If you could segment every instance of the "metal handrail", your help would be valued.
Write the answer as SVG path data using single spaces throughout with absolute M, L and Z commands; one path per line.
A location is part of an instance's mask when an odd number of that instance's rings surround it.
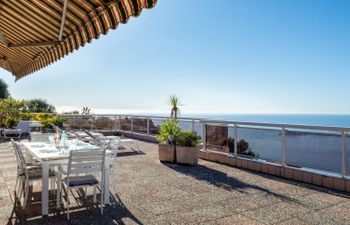
M 205 123 L 209 125 L 214 125 L 219 124 L 224 125 L 228 125 L 255 126 L 259 127 L 280 128 L 287 128 L 307 130 L 333 131 L 342 132 L 350 132 L 350 127 L 325 126 L 309 125 L 295 124 L 277 123 L 255 122 L 243 121 L 223 120 L 209 119 L 190 117 L 179 117 L 178 120 L 181 121 L 195 121 L 201 123 Z M 90 114 L 86 115 L 80 114 L 59 114 L 60 116 L 67 117 L 89 118 L 92 117 L 121 117 L 151 119 L 167 119 L 171 117 L 163 116 L 141 115 L 119 114 Z
M 203 143 L 203 148 L 205 151 L 207 146 L 206 133 L 206 125 L 226 126 L 234 129 L 234 157 L 238 157 L 237 142 L 238 132 L 238 128 L 269 129 L 277 130 L 281 131 L 281 152 L 282 154 L 281 165 L 286 167 L 286 134 L 288 130 L 299 130 L 307 132 L 318 131 L 329 132 L 328 134 L 339 135 L 342 141 L 341 150 L 341 171 L 339 172 L 343 177 L 347 177 L 347 139 L 350 134 L 350 127 L 325 126 L 293 124 L 277 123 L 251 122 L 213 119 L 188 117 L 181 117 L 177 120 L 181 121 L 192 122 L 191 130 L 194 130 L 194 124 L 199 123 L 203 125 L 203 135 L 202 139 Z M 166 119 L 171 117 L 163 116 L 141 115 L 119 114 L 91 114 L 87 115 L 75 114 L 59 114 L 60 116 L 68 118 L 84 118 L 86 119 L 96 117 L 107 117 L 116 119 L 119 118 L 119 129 L 121 129 L 121 119 L 126 118 L 130 118 L 130 128 L 131 132 L 135 132 L 133 124 L 135 119 L 147 119 L 147 124 L 146 133 L 150 136 L 150 120 L 155 119 Z

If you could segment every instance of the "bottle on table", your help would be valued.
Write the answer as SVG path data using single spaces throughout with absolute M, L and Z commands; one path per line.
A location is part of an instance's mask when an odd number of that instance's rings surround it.
M 57 148 L 59 146 L 60 136 L 59 132 L 60 131 L 56 130 L 55 137 L 55 144 Z

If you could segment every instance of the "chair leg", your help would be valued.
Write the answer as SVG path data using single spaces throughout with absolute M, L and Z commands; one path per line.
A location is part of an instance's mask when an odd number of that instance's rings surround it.
M 24 209 L 26 208 L 27 200 L 28 200 L 29 184 L 28 180 L 26 180 L 25 183 L 24 197 L 23 208 Z
M 70 219 L 69 208 L 69 202 L 70 204 L 69 199 L 69 192 L 70 190 L 67 186 L 67 219 L 69 220 Z
M 19 192 L 18 197 L 21 202 L 22 194 L 22 193 L 24 189 L 24 182 L 22 177 L 18 178 L 21 179 L 19 181 L 18 190 L 18 194 Z
M 95 185 L 93 188 L 93 203 L 96 203 L 97 202 L 96 195 L 97 186 Z
M 84 196 L 86 200 L 87 198 L 87 187 L 85 187 L 84 190 Z
M 101 206 L 100 205 L 101 208 L 101 215 L 103 215 L 103 184 L 101 184 L 101 204 L 100 202 Z
M 60 208 L 61 203 L 62 189 L 61 191 L 62 187 L 62 182 L 61 184 L 62 178 L 62 174 L 60 170 L 58 170 L 58 173 L 56 177 L 56 185 L 57 187 L 56 194 L 57 192 L 56 197 L 56 207 L 57 209 Z
M 115 177 L 114 168 L 115 165 L 114 164 L 112 169 L 111 167 L 110 176 L 110 177 L 112 184 L 113 196 L 116 192 L 115 183 L 115 179 L 114 175 Z
M 20 194 L 21 190 L 22 178 L 23 177 L 17 176 L 15 187 L 15 191 L 18 198 L 21 198 L 21 192 Z
M 60 204 L 62 203 L 60 203 L 61 197 L 61 185 L 59 179 L 57 182 L 56 198 L 56 208 L 58 209 L 60 208 Z
M 17 174 L 16 181 L 14 189 L 16 192 L 17 195 L 17 187 L 19 179 L 19 176 Z

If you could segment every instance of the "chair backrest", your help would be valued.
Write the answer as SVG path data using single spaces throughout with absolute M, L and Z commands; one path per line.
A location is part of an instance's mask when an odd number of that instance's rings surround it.
M 18 169 L 19 169 L 21 173 L 24 173 L 26 168 L 26 160 L 22 150 L 19 143 L 11 139 L 11 140 L 13 147 L 17 162 Z
M 101 172 L 102 178 L 105 164 L 105 158 L 106 150 L 104 149 L 90 149 L 88 150 L 71 150 L 69 156 L 68 166 L 67 171 L 67 179 L 68 181 L 70 175 L 86 173 L 96 173 Z
M 20 129 L 21 131 L 21 132 L 25 133 L 29 133 L 32 129 L 33 128 L 41 128 L 41 126 L 42 126 L 40 122 L 36 121 L 21 121 L 17 124 L 16 129 Z
M 110 142 L 109 140 L 101 139 L 93 139 L 89 142 L 92 144 L 102 148 L 109 148 Z
M 35 142 L 49 142 L 49 136 L 54 136 L 54 134 L 52 133 L 47 133 L 35 132 L 31 132 L 30 135 L 30 141 Z
M 110 144 L 109 142 L 109 147 L 114 150 L 118 150 L 121 146 L 121 139 L 118 137 L 114 138 L 116 139 L 111 139 Z

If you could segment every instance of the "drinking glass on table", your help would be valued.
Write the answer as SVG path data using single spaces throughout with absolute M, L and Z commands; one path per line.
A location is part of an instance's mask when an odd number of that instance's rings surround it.
M 50 145 L 54 145 L 54 137 L 55 136 L 51 135 L 49 137 L 48 135 L 49 143 Z

